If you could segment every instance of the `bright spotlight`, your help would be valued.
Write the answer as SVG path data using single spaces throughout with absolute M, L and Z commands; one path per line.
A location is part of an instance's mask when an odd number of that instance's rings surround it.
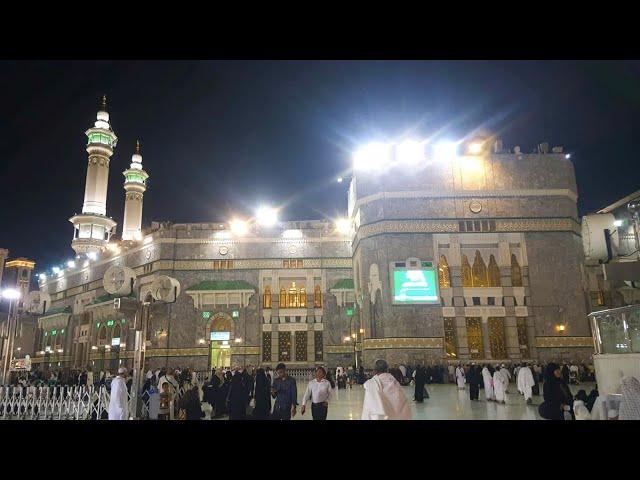
M 235 219 L 237 220 L 232 220 L 230 223 L 230 228 L 233 234 L 238 235 L 243 235 L 247 233 L 248 229 L 247 223 L 245 221 Z
M 480 154 L 482 152 L 483 146 L 481 142 L 474 142 L 469 145 L 468 149 L 468 153 L 474 155 Z
M 356 151 L 353 157 L 353 165 L 355 170 L 371 170 L 382 169 L 391 162 L 391 144 L 376 142 L 365 146 Z
M 343 234 L 347 234 L 350 232 L 351 228 L 351 223 L 349 219 L 341 218 L 342 219 L 337 219 L 335 222 L 336 230 L 341 233 Z
M 272 226 L 276 224 L 278 220 L 277 210 L 270 207 L 264 206 L 259 208 L 256 215 L 258 223 L 262 226 Z
M 67 267 L 70 269 L 72 269 L 76 267 L 76 265 L 75 261 L 71 260 L 67 262 Z
M 55 267 L 52 267 L 52 271 L 54 274 L 58 274 L 60 273 L 60 269 L 61 268 L 53 266 Z
M 97 253 L 95 252 L 88 252 L 87 255 L 87 257 L 91 260 L 95 261 L 97 258 Z
M 337 180 L 338 183 L 342 183 L 343 179 L 342 177 L 338 177 Z
M 409 140 L 410 141 L 405 141 L 397 146 L 396 154 L 399 161 L 405 164 L 410 165 L 414 165 L 419 163 L 424 160 L 424 145 L 420 142 Z
M 438 143 L 434 148 L 434 159 L 437 161 L 449 161 L 455 159 L 457 156 L 457 143 L 447 141 Z
M 571 158 L 571 154 L 566 154 L 565 157 L 566 159 L 570 159 Z
M 623 220 L 615 220 L 614 222 L 614 226 L 617 227 L 621 227 L 623 224 Z
M 46 281 L 47 277 L 45 273 L 40 273 L 39 275 L 39 279 L 42 281 Z
M 13 300 L 19 299 L 21 295 L 20 291 L 16 289 L 13 289 L 9 288 L 2 291 L 2 297 L 6 299 Z

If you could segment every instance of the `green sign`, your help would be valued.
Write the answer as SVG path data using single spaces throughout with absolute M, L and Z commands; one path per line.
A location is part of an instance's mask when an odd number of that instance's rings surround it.
M 48 332 L 45 332 L 44 336 L 45 334 L 45 337 L 48 336 Z
M 425 261 L 421 262 L 422 267 L 433 267 L 433 263 L 431 262 L 430 262 Z
M 348 308 L 347 311 L 347 316 L 352 316 L 353 314 L 353 310 L 352 308 Z
M 234 318 L 238 318 L 239 316 L 239 311 L 235 310 L 232 313 L 232 317 Z
M 62 329 L 61 332 L 61 334 L 64 334 L 64 329 Z
M 114 325 L 114 321 L 113 320 L 109 320 L 108 322 L 107 320 L 107 326 L 112 326 Z
M 121 322 L 123 324 L 127 323 L 126 322 L 126 319 L 122 319 Z
M 100 322 L 97 322 L 96 326 L 98 327 L 96 328 L 99 328 L 101 324 Z
M 57 334 L 57 330 L 52 330 L 51 333 L 52 336 L 55 336 Z
M 435 270 L 431 269 L 399 269 L 393 271 L 393 299 L 394 303 L 403 303 L 407 304 L 424 303 L 439 303 L 439 299 L 437 287 L 437 278 Z
M 211 315 L 211 312 L 205 311 L 206 312 L 202 312 L 202 317 L 205 319 L 209 319 Z

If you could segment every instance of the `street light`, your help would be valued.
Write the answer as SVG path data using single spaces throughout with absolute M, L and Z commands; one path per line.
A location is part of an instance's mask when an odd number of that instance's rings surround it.
M 8 379 L 10 369 L 11 361 L 13 357 L 14 347 L 14 341 L 17 318 L 16 312 L 13 303 L 21 297 L 21 292 L 18 290 L 9 288 L 2 291 L 2 298 L 9 300 L 8 325 L 8 336 L 5 347 L 2 375 L 2 384 L 6 384 Z

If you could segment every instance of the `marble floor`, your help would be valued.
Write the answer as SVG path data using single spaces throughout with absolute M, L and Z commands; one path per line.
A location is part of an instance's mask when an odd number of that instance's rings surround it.
M 470 401 L 469 396 L 469 388 L 458 390 L 454 384 L 437 384 L 427 385 L 430 399 L 425 399 L 424 403 L 418 404 L 413 401 L 414 386 L 403 387 L 404 392 L 412 406 L 414 420 L 541 420 L 538 411 L 538 406 L 543 401 L 542 396 L 533 396 L 531 404 L 527 405 L 522 397 L 517 391 L 515 384 L 511 383 L 509 387 L 505 405 L 485 401 L 484 392 L 481 388 L 479 401 Z M 354 385 L 352 389 L 339 390 L 329 404 L 328 420 L 359 420 L 361 414 L 364 392 L 362 385 Z M 580 389 L 585 389 L 588 394 L 595 385 L 594 383 L 583 383 L 579 385 L 571 385 L 571 389 L 574 394 Z M 305 415 L 300 415 L 300 409 L 294 420 L 312 420 L 309 403 Z M 299 402 L 306 388 L 306 382 L 298 382 Z M 208 415 L 210 410 L 207 404 L 202 404 Z

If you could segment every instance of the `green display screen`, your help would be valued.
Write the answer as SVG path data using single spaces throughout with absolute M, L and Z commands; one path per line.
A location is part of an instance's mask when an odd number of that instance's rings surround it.
M 393 270 L 394 303 L 440 303 L 437 288 L 437 276 L 435 270 L 431 269 L 409 269 L 405 270 Z

